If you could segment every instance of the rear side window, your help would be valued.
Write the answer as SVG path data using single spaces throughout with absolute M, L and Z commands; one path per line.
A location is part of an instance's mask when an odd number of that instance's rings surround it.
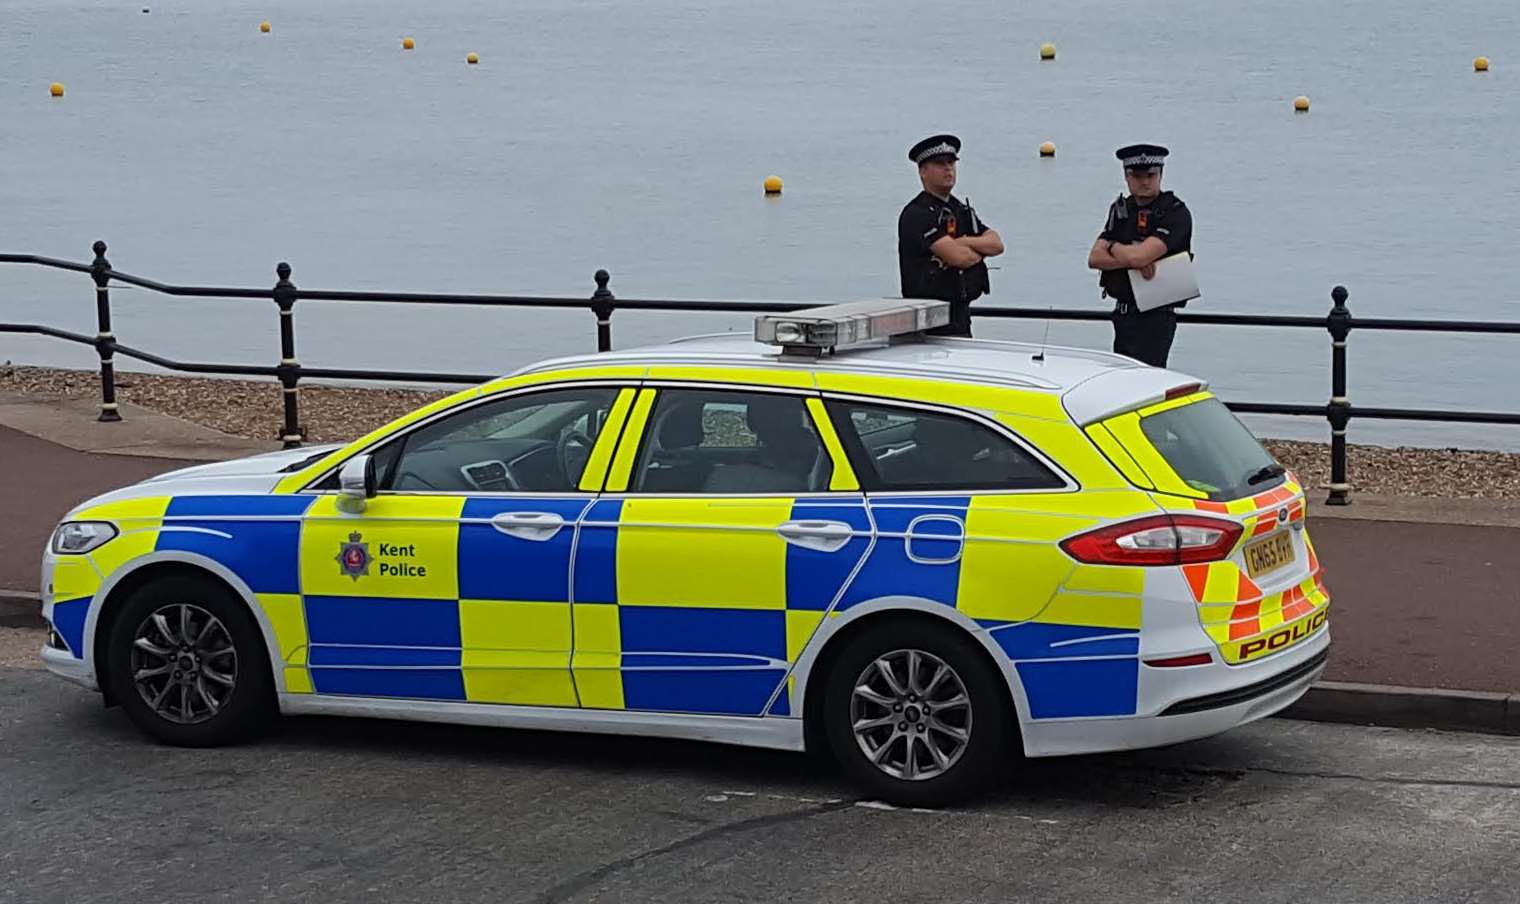
M 848 449 L 865 489 L 880 491 L 932 491 L 1065 489 L 1067 482 L 1027 450 L 994 429 L 969 418 L 947 413 L 828 399 L 827 406 L 836 429 Z
M 1249 430 L 1215 397 L 1141 417 L 1139 424 L 1144 436 L 1166 462 L 1188 486 L 1205 493 L 1214 501 L 1237 499 L 1262 492 L 1283 483 L 1282 470 Z

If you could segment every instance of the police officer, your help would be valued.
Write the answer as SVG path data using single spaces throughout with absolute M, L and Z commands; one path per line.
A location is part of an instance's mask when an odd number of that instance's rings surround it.
M 1145 280 L 1153 277 L 1157 260 L 1182 251 L 1191 252 L 1192 216 L 1185 204 L 1171 192 L 1161 190 L 1162 168 L 1169 149 L 1158 145 L 1134 144 L 1120 149 L 1115 153 L 1123 165 L 1129 196 L 1121 194 L 1110 207 L 1105 226 L 1089 254 L 1088 267 L 1101 271 L 1099 281 L 1105 297 L 1114 298 L 1114 351 L 1157 367 L 1165 367 L 1176 330 L 1176 309 L 1186 302 L 1141 312 L 1135 306 L 1129 271 L 1136 269 Z
M 913 145 L 907 156 L 917 166 L 923 190 L 901 210 L 898 227 L 898 251 L 902 298 L 940 299 L 951 303 L 951 322 L 930 332 L 941 335 L 971 336 L 970 303 L 991 290 L 985 259 L 1002 254 L 1005 248 L 998 233 L 982 222 L 969 204 L 950 194 L 956 183 L 956 168 L 961 142 L 955 135 L 934 135 Z

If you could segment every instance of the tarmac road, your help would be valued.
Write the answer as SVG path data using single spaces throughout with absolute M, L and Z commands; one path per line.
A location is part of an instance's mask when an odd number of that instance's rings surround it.
M 855 799 L 843 781 L 804 757 L 699 744 L 312 718 L 287 721 L 279 735 L 254 745 L 216 751 L 154 747 L 90 694 L 12 659 L 0 671 L 0 902 L 188 901 L 457 902 L 1085 902 L 1235 900 L 1258 902 L 1515 901 L 1520 870 L 1520 739 L 1376 729 L 1269 720 L 1212 739 L 1164 750 L 1017 765 L 1005 786 L 975 806 L 935 812 L 892 810 Z M 31 631 L 6 645 L 23 648 L 41 639 Z

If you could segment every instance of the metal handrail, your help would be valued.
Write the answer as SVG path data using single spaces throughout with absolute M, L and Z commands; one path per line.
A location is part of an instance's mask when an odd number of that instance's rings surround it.
M 596 288 L 589 298 L 478 294 L 298 289 L 290 280 L 291 270 L 287 262 L 276 265 L 277 282 L 270 288 L 222 287 L 170 284 L 113 269 L 107 259 L 104 241 L 93 243 L 94 258 L 89 264 L 38 255 L 0 253 L 0 262 L 45 267 L 90 275 L 95 285 L 97 332 L 94 337 L 40 324 L 0 323 L 0 333 L 34 334 L 95 347 L 100 360 L 102 402 L 99 421 L 121 421 L 115 397 L 114 358 L 117 353 L 178 372 L 276 378 L 282 384 L 284 417 L 279 437 L 287 448 L 299 446 L 306 432 L 299 419 L 298 385 L 302 377 L 475 385 L 495 375 L 362 369 L 305 367 L 295 358 L 294 307 L 296 302 L 387 303 L 569 309 L 588 309 L 596 316 L 598 352 L 612 350 L 611 317 L 615 310 L 739 313 L 791 312 L 829 302 L 733 301 L 694 299 L 619 299 L 609 290 L 610 275 L 603 269 L 594 274 Z M 1207 325 L 1326 329 L 1331 335 L 1332 395 L 1325 405 L 1272 402 L 1226 402 L 1232 410 L 1243 413 L 1325 417 L 1331 425 L 1331 478 L 1328 505 L 1350 504 L 1345 435 L 1351 418 L 1520 425 L 1520 412 L 1461 411 L 1445 409 L 1352 406 L 1346 393 L 1347 337 L 1354 330 L 1520 334 L 1520 322 L 1386 318 L 1354 319 L 1346 305 L 1348 292 L 1338 285 L 1331 293 L 1332 307 L 1326 316 L 1279 315 L 1179 312 L 1179 322 Z M 176 297 L 272 300 L 278 308 L 281 338 L 281 361 L 275 366 L 178 361 L 118 342 L 111 330 L 110 286 L 113 282 Z M 1102 310 L 977 305 L 976 318 L 1108 322 L 1112 315 Z

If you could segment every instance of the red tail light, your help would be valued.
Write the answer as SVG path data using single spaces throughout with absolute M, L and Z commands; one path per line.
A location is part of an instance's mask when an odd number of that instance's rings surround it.
M 1072 558 L 1088 564 L 1143 566 L 1165 566 L 1217 561 L 1227 558 L 1243 532 L 1243 526 L 1233 521 L 1200 516 L 1179 514 L 1147 517 L 1102 528 L 1064 540 L 1059 546 Z
M 1148 666 L 1161 668 L 1186 667 L 1205 665 L 1212 663 L 1212 657 L 1208 652 L 1174 657 L 1144 660 L 1144 663 Z

